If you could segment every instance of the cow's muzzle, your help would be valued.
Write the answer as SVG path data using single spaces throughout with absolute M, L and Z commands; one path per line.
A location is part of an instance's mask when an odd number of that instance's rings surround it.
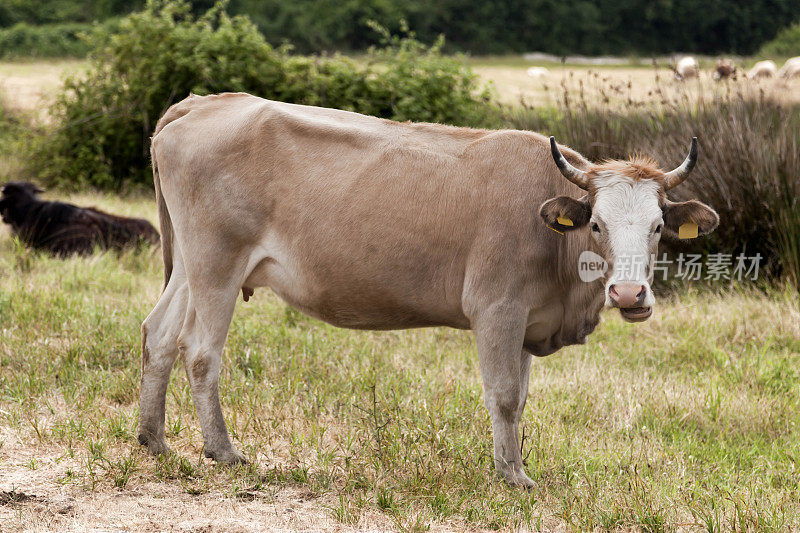
M 647 320 L 652 314 L 652 307 L 643 307 L 625 308 L 620 308 L 620 313 L 623 319 L 629 322 L 641 322 Z
M 621 316 L 625 320 L 631 322 L 639 322 L 648 319 L 652 313 L 652 307 L 648 305 L 644 305 L 647 295 L 648 290 L 646 285 L 637 283 L 618 283 L 609 286 L 609 297 L 614 307 L 619 307 Z

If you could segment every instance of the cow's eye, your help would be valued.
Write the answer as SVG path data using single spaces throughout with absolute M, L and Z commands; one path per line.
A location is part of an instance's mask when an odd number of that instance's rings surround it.
M 660 224 L 655 228 L 654 233 L 660 233 L 662 228 L 662 225 Z
M 599 234 L 600 230 L 599 225 L 595 222 L 591 224 L 591 230 L 594 232 L 598 232 Z

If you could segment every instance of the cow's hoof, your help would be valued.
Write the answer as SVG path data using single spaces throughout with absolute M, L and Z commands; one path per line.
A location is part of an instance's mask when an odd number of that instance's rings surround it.
M 149 453 L 155 456 L 163 455 L 167 455 L 171 453 L 171 451 L 163 437 L 160 438 L 156 436 L 145 433 L 140 433 L 138 436 L 138 442 L 142 445 L 147 446 Z
M 245 456 L 235 448 L 230 448 L 230 449 L 217 452 L 209 449 L 204 449 L 204 456 L 215 461 L 219 464 L 229 466 L 233 466 L 241 464 L 247 464 L 247 460 Z
M 501 474 L 507 483 L 512 486 L 522 488 L 526 490 L 531 490 L 536 486 L 535 482 L 520 469 L 516 471 L 507 471 L 501 472 Z
M 518 472 L 512 485 L 517 486 L 524 489 L 529 491 L 533 489 L 536 485 L 534 481 L 528 476 L 523 472 Z

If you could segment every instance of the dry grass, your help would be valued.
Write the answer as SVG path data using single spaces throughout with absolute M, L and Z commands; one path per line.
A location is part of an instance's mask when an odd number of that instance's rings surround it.
M 46 61 L 0 62 L 0 94 L 11 109 L 31 112 L 37 120 L 46 121 L 47 117 L 47 109 L 61 86 L 64 77 L 78 73 L 86 66 L 86 62 L 82 60 L 53 60 Z
M 227 471 L 202 458 L 202 441 L 183 370 L 174 372 L 167 403 L 167 438 L 177 455 L 164 459 L 150 458 L 135 441 L 139 366 L 139 325 L 157 298 L 161 278 L 158 253 L 106 255 L 60 261 L 23 251 L 4 235 L 0 237 L 0 317 L 0 520 L 4 531 L 115 529 L 312 530 L 394 529 L 403 530 L 523 529 L 544 530 L 783 530 L 800 525 L 800 492 L 795 459 L 800 453 L 800 309 L 795 294 L 776 290 L 768 295 L 729 287 L 663 301 L 653 319 L 639 326 L 624 323 L 610 312 L 588 343 L 534 362 L 528 407 L 524 416 L 526 469 L 538 485 L 530 494 L 510 489 L 492 474 L 490 425 L 484 410 L 475 350 L 470 334 L 441 328 L 381 333 L 340 330 L 300 315 L 263 290 L 237 309 L 224 357 L 221 397 L 234 439 L 252 464 Z M 71 199 L 125 214 L 155 216 L 152 200 L 84 194 Z
M 493 83 L 501 102 L 510 105 L 516 105 L 522 101 L 530 105 L 551 107 L 561 105 L 564 89 L 576 97 L 580 95 L 589 106 L 629 107 L 633 103 L 643 106 L 660 105 L 663 100 L 685 99 L 694 100 L 701 94 L 707 98 L 714 94 L 722 95 L 729 91 L 745 91 L 757 96 L 763 95 L 767 97 L 793 103 L 800 102 L 800 77 L 791 80 L 773 79 L 753 81 L 740 78 L 736 81 L 726 82 L 712 81 L 710 68 L 703 71 L 700 78 L 681 82 L 676 80 L 669 68 L 648 66 L 624 67 L 598 67 L 548 66 L 549 75 L 542 79 L 535 79 L 527 75 L 525 66 L 494 66 L 481 64 L 474 67 L 474 71 L 483 79 Z
M 201 531 L 238 532 L 265 531 L 343 531 L 342 524 L 327 510 L 339 504 L 334 493 L 318 498 L 302 487 L 273 487 L 252 491 L 245 487 L 238 490 L 222 484 L 209 492 L 194 494 L 179 483 L 158 480 L 133 483 L 124 489 L 99 488 L 93 491 L 81 490 L 62 482 L 71 472 L 80 471 L 84 466 L 81 459 L 67 456 L 63 447 L 6 441 L 0 451 L 0 464 L 6 467 L 0 471 L 0 520 L 4 532 L 24 531 Z M 393 523 L 390 518 L 374 510 L 360 518 L 360 524 L 364 529 L 381 530 L 392 529 Z

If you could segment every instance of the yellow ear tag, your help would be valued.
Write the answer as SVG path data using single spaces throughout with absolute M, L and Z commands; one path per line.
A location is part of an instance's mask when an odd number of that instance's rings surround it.
M 678 235 L 680 239 L 689 239 L 698 237 L 698 225 L 692 222 L 688 222 L 681 225 L 679 229 Z
M 571 219 L 564 217 L 557 217 L 557 221 L 560 225 L 565 226 L 572 226 L 574 225 Z

